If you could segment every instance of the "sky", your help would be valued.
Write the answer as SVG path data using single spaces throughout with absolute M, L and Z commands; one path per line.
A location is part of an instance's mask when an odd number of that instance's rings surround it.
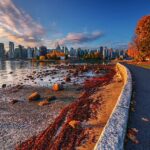
M 7 42 L 12 41 L 16 43 L 16 45 L 21 44 L 25 46 L 29 46 L 33 47 L 38 46 L 45 45 L 49 48 L 54 48 L 58 43 L 61 45 L 65 45 L 69 47 L 78 47 L 95 48 L 100 46 L 117 47 L 124 47 L 128 45 L 134 35 L 134 31 L 136 27 L 138 21 L 142 16 L 150 14 L 150 0 L 0 0 L 0 42 L 9 43 Z

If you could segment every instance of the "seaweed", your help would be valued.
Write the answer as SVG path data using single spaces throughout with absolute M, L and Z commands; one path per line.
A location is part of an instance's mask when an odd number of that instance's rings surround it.
M 16 150 L 68 150 L 73 150 L 78 146 L 80 146 L 86 137 L 87 137 L 84 131 L 85 130 L 82 126 L 82 122 L 84 121 L 88 121 L 91 117 L 96 117 L 96 111 L 99 107 L 102 104 L 97 101 L 92 102 L 94 101 L 90 98 L 90 96 L 99 89 L 97 88 L 100 87 L 104 85 L 109 83 L 112 79 L 115 73 L 115 69 L 112 68 L 112 66 L 103 66 L 96 65 L 101 69 L 105 70 L 108 72 L 102 77 L 97 77 L 86 80 L 83 87 L 84 88 L 84 92 L 81 97 L 71 104 L 65 107 L 58 116 L 52 124 L 44 131 L 35 137 L 32 137 L 24 142 L 16 146 Z M 71 121 L 74 120 L 81 122 L 80 123 L 76 128 L 72 128 L 69 124 L 70 120 Z

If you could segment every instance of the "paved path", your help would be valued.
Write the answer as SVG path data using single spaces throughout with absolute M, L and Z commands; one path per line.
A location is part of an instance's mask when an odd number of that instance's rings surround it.
M 130 141 L 129 140 L 125 146 L 125 150 L 150 150 L 150 69 L 146 69 L 139 67 L 138 67 L 131 65 L 126 65 L 132 73 L 133 79 L 135 81 L 135 85 L 134 88 L 136 93 L 135 94 L 135 102 L 136 100 L 135 112 L 131 112 L 130 114 L 130 118 L 128 123 L 128 127 L 131 128 L 136 128 L 140 131 L 138 131 L 137 139 L 139 140 L 139 144 L 134 144 Z M 143 117 L 149 119 L 149 122 L 146 122 L 142 120 Z

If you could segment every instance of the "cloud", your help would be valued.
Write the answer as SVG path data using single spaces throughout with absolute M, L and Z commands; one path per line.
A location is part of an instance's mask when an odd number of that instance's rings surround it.
M 70 33 L 65 37 L 63 38 L 58 41 L 60 45 L 69 44 L 81 44 L 89 42 L 92 42 L 102 37 L 103 35 L 103 33 L 98 31 L 90 33 Z
M 48 46 L 49 47 L 55 47 L 55 46 L 57 42 L 61 45 L 68 45 L 66 44 L 73 45 L 81 45 L 89 43 L 94 41 L 102 37 L 103 33 L 98 31 L 89 33 L 90 32 L 72 33 L 68 33 L 64 38 L 62 34 L 58 29 L 56 22 L 51 22 L 49 28 L 45 30 L 45 28 L 34 20 L 32 17 L 20 8 L 19 8 L 14 4 L 12 0 L 0 0 L 0 39 L 6 39 L 25 46 L 31 46 L 31 47 L 44 45 L 44 44 Z M 46 31 L 48 31 L 48 33 L 52 33 L 50 35 L 46 37 Z
M 40 44 L 41 44 L 42 40 L 40 39 L 44 36 L 45 32 L 44 29 L 41 25 L 34 21 L 32 17 L 26 13 L 21 9 L 17 8 L 14 3 L 10 0 L 0 0 L 0 38 L 5 38 L 15 42 L 19 44 L 22 44 L 26 46 L 36 46 Z

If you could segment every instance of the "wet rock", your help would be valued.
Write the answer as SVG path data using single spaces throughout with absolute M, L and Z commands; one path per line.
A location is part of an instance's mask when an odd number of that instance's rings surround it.
M 6 84 L 2 84 L 2 88 L 6 88 Z
M 70 82 L 71 80 L 72 79 L 68 76 L 67 76 L 63 79 L 67 82 Z
M 40 99 L 40 94 L 37 92 L 35 92 L 31 94 L 28 98 L 29 101 L 34 101 Z
M 69 122 L 69 125 L 73 128 L 74 128 L 78 127 L 81 123 L 82 122 L 75 120 L 73 120 Z
M 12 70 L 9 74 L 13 74 Z
M 49 101 L 48 100 L 44 100 L 40 102 L 37 104 L 40 106 L 48 105 L 49 103 Z
M 55 83 L 57 84 L 54 84 L 52 88 L 54 92 L 55 91 L 58 91 L 63 90 L 63 85 L 61 84 Z
M 54 96 L 50 96 L 45 100 L 50 101 L 56 100 L 56 97 Z
M 16 88 L 18 89 L 22 89 L 23 87 L 23 85 L 17 85 Z
M 20 101 L 14 99 L 9 103 L 14 104 L 18 102 Z
M 33 71 L 33 74 L 36 74 L 36 71 Z

